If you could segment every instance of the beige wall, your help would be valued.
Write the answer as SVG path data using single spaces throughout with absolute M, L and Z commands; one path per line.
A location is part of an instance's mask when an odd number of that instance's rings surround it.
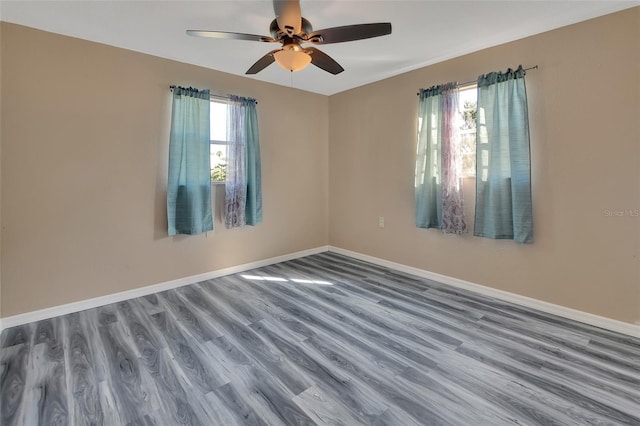
M 2 149 L 2 105 L 1 98 L 2 100 L 2 56 L 1 52 L 2 44 L 2 32 L 3 34 L 2 26 L 0 26 L 0 259 L 1 261 L 2 255 L 2 219 L 1 215 L 2 211 L 2 186 L 1 182 L 2 176 L 2 159 L 1 155 Z M 0 261 L 0 331 L 2 328 L 1 324 L 2 314 L 2 271 L 1 266 L 2 262 Z
M 139 287 L 328 244 L 627 322 L 640 321 L 640 217 L 606 217 L 605 210 L 640 210 L 640 7 L 434 65 L 327 98 L 137 53 L 3 23 L 0 77 L 2 112 L 1 140 L 2 315 L 8 316 Z M 413 176 L 418 88 L 454 80 L 467 81 L 479 74 L 520 64 L 541 67 L 527 75 L 531 123 L 536 243 L 530 246 L 466 236 L 445 236 L 437 231 L 415 229 L 413 213 Z M 217 219 L 215 232 L 204 236 L 168 238 L 166 232 L 164 189 L 166 173 L 170 84 L 189 85 L 258 98 L 263 161 L 264 223 L 256 228 L 226 231 Z M 474 181 L 465 181 L 468 223 L 472 226 Z M 378 216 L 385 216 L 385 229 L 377 228 Z M 290 134 L 304 134 L 304 138 L 289 139 Z M 278 125 L 287 116 L 287 126 Z
M 640 7 L 457 58 L 330 97 L 329 107 L 330 219 L 330 244 L 339 247 L 626 322 L 640 321 L 640 216 L 607 217 L 606 210 L 640 211 Z M 535 244 L 529 245 L 465 236 L 444 235 L 436 230 L 421 230 L 414 227 L 413 186 L 418 88 L 451 81 L 469 81 L 479 74 L 519 65 L 540 67 L 526 75 L 530 107 L 535 235 Z M 474 206 L 474 180 L 465 181 L 467 222 L 472 227 Z M 385 229 L 378 228 L 378 216 L 385 217 Z
M 2 263 L 2 315 L 9 316 L 162 282 L 328 244 L 328 98 L 121 49 L 2 23 Z M 166 233 L 165 189 L 170 107 L 170 83 L 209 89 L 221 94 L 230 93 L 257 98 L 263 163 L 264 222 L 260 226 L 227 231 L 217 218 L 215 232 L 199 236 L 169 238 Z

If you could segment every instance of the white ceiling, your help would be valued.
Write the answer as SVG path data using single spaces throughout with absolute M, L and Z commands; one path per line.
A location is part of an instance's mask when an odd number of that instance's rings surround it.
M 313 66 L 292 74 L 282 69 L 275 63 L 251 78 L 322 94 L 329 95 L 468 53 L 638 5 L 640 1 L 554 0 L 467 1 L 337 0 L 301 0 L 302 15 L 312 23 L 314 30 L 351 24 L 375 22 L 392 22 L 392 35 L 367 40 L 318 46 L 346 69 L 336 77 Z M 53 1 L 1 0 L 0 5 L 0 20 L 180 61 L 234 74 L 241 75 L 259 58 L 277 46 L 269 43 L 189 37 L 185 33 L 185 29 L 204 29 L 269 35 L 269 24 L 275 18 L 271 0 L 249 1 L 166 1 L 158 0 L 136 1 L 89 1 L 85 0 Z

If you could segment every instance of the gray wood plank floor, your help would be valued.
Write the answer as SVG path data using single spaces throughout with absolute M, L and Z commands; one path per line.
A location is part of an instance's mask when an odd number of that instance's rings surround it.
M 323 253 L 144 297 L 5 330 L 0 338 L 1 425 L 511 425 L 640 425 L 640 340 L 542 313 L 331 253 Z

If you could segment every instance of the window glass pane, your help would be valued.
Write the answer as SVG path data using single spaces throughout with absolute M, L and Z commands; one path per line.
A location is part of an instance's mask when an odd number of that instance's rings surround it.
M 460 142 L 462 161 L 462 173 L 463 177 L 471 177 L 475 176 L 476 160 L 476 125 L 477 103 L 477 87 L 471 88 L 459 91 L 459 105 L 461 117 L 460 138 Z
M 222 144 L 216 144 L 212 143 L 210 146 L 211 174 L 211 178 L 212 182 L 224 182 L 226 177 L 226 152 L 227 146 Z
M 211 174 L 211 182 L 224 182 L 226 179 L 227 154 L 228 128 L 228 103 L 221 101 L 210 101 L 210 139 L 212 142 L 210 145 Z
M 211 101 L 210 104 L 210 139 L 217 141 L 227 141 L 227 125 L 228 107 L 226 103 Z

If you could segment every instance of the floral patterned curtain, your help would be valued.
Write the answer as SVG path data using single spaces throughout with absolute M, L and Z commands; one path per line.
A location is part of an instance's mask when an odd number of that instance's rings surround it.
M 261 169 L 258 125 L 255 99 L 230 96 L 230 139 L 227 151 L 227 170 L 225 186 L 225 228 L 235 228 L 247 225 L 256 225 L 262 221 Z
M 448 233 L 463 234 L 466 230 L 466 224 L 464 220 L 464 215 L 462 185 L 462 167 L 459 130 L 460 128 L 459 101 L 458 87 L 456 83 L 450 83 L 442 86 L 441 92 L 442 98 L 442 147 L 441 151 L 442 179 L 442 215 L 442 221 L 441 225 L 443 232 Z
M 441 229 L 446 233 L 463 234 L 466 230 L 464 215 L 462 191 L 459 127 L 458 94 L 457 83 L 450 83 L 420 90 L 418 144 L 416 164 L 415 189 L 416 227 Z
M 246 178 L 245 167 L 246 157 L 245 134 L 245 112 L 241 98 L 235 97 L 231 97 L 230 110 L 230 140 L 227 149 L 227 172 L 225 186 L 225 228 L 232 228 L 240 227 L 246 224 L 245 210 L 246 202 Z

